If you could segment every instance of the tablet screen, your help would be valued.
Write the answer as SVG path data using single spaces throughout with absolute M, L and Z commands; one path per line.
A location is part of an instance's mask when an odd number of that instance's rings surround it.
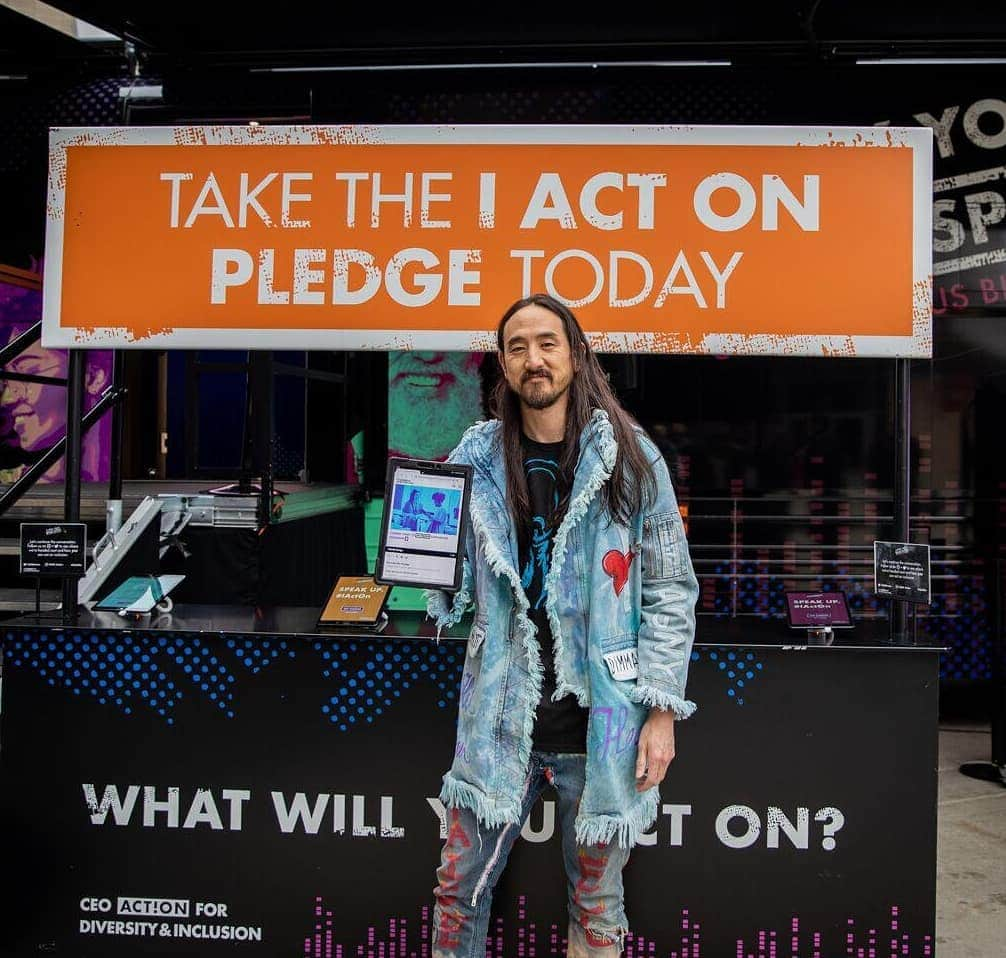
M 389 464 L 378 581 L 450 589 L 460 586 L 460 554 L 471 467 L 454 464 L 392 459 Z
M 849 628 L 853 626 L 845 594 L 839 590 L 827 592 L 786 592 L 788 621 L 792 628 Z

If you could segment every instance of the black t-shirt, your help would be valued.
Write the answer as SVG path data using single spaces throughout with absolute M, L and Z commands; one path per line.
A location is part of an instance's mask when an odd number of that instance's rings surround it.
M 540 751 L 563 753 L 581 753 L 586 751 L 587 711 L 580 706 L 573 695 L 567 695 L 557 702 L 550 700 L 556 686 L 552 634 L 545 608 L 545 578 L 548 572 L 554 535 L 554 515 L 560 496 L 558 477 L 563 443 L 538 443 L 523 435 L 523 456 L 533 518 L 531 529 L 526 531 L 520 557 L 521 581 L 530 604 L 529 615 L 536 626 L 544 672 L 541 697 L 538 706 L 533 733 L 533 747 Z

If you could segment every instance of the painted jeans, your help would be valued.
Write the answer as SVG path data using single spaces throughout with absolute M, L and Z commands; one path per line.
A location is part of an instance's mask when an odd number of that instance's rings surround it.
M 622 872 L 630 852 L 616 843 L 577 847 L 574 825 L 584 785 L 586 756 L 532 751 L 522 794 L 520 819 L 523 823 L 540 795 L 550 784 L 556 791 L 569 906 L 569 958 L 616 958 L 620 955 L 627 926 L 623 898 Z M 480 826 L 474 814 L 467 808 L 447 808 L 448 835 L 444 845 L 435 893 L 433 958 L 484 958 L 493 892 L 522 826 L 510 823 L 490 828 Z

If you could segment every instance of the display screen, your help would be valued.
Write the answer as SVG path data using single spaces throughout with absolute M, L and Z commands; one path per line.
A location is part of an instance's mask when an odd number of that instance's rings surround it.
M 786 592 L 788 620 L 792 628 L 850 628 L 852 624 L 849 610 L 844 593 L 836 591 L 826 592 Z
M 456 588 L 463 517 L 469 472 L 468 467 L 391 459 L 389 463 L 388 491 L 386 497 L 379 579 L 386 582 L 432 586 L 450 589 Z

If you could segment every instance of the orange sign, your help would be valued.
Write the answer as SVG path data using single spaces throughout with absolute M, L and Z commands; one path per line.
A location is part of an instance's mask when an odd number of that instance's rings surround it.
M 319 619 L 319 623 L 336 624 L 373 624 L 377 622 L 383 610 L 391 587 L 375 583 L 373 576 L 340 576 L 331 592 Z
M 574 127 L 178 128 L 59 130 L 52 131 L 44 302 L 45 345 L 236 348 L 493 349 L 492 331 L 507 305 L 531 292 L 546 291 L 572 306 L 598 349 L 612 351 L 928 356 L 930 343 L 930 130 Z

